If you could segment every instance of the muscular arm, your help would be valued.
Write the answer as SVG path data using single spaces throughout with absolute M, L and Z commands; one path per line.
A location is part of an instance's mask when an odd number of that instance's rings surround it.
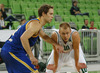
M 38 21 L 34 20 L 36 22 L 31 22 L 28 27 L 26 31 L 24 32 L 20 38 L 21 40 L 21 42 L 25 50 L 29 56 L 30 57 L 34 57 L 31 50 L 29 43 L 29 40 L 28 39 L 32 37 L 32 35 L 39 31 L 39 30 L 41 27 L 41 26 Z M 38 25 L 38 26 L 37 27 L 37 25 Z
M 45 41 L 53 45 L 54 47 L 55 45 L 55 48 L 60 50 L 61 53 L 63 51 L 63 47 L 58 44 L 57 43 L 57 42 L 52 39 L 47 35 L 44 33 L 42 29 L 41 28 L 40 35 L 39 36 Z
M 78 32 L 74 32 L 72 35 L 73 43 L 74 55 L 76 68 L 78 66 L 79 54 L 79 49 L 80 37 Z

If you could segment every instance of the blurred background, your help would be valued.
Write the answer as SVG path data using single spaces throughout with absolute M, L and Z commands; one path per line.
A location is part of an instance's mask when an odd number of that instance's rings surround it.
M 38 16 L 38 9 L 41 5 L 45 4 L 49 4 L 53 6 L 54 6 L 54 17 L 51 23 L 46 24 L 43 28 L 46 33 L 50 36 L 51 36 L 51 34 L 54 30 L 55 29 L 59 29 L 59 24 L 63 22 L 68 22 L 71 26 L 72 28 L 77 30 L 79 32 L 81 40 L 81 43 L 82 49 L 85 55 L 87 63 L 89 67 L 89 73 L 100 73 L 100 66 L 99 68 L 100 62 L 100 44 L 99 46 L 100 40 L 100 4 L 100 0 L 0 0 L 0 51 L 2 47 L 4 42 L 7 40 L 12 33 L 27 21 L 31 19 L 39 17 Z M 31 47 L 34 49 L 33 52 L 36 58 L 37 57 L 40 61 L 41 62 L 46 63 L 49 56 L 52 50 L 52 45 L 49 45 L 51 44 L 45 42 L 40 38 L 39 38 L 36 43 L 35 46 Z M 3 63 L 1 64 L 0 65 L 0 70 L 2 71 L 6 71 L 5 64 Z M 65 73 L 66 72 L 66 67 L 63 67 L 61 71 L 61 73 Z M 74 4 L 75 2 L 76 4 L 76 5 Z M 0 72 L 0 73 L 4 73 L 2 72 Z M 64 70 L 65 72 L 63 72 Z M 74 11 L 75 10 L 77 11 Z

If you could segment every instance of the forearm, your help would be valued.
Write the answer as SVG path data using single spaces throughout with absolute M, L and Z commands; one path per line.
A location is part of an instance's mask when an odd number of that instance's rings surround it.
M 54 64 L 57 69 L 58 66 L 58 60 L 59 56 L 58 52 L 54 49 Z
M 58 45 L 55 41 L 50 38 L 49 36 L 45 35 L 45 36 L 41 38 L 45 39 L 43 40 L 53 45 Z
M 29 45 L 29 43 L 28 39 L 21 38 L 21 40 L 23 47 L 29 56 L 30 57 L 34 56 L 33 55 L 33 54 Z
M 75 64 L 75 66 L 78 66 L 79 56 L 79 49 L 75 49 L 74 52 Z

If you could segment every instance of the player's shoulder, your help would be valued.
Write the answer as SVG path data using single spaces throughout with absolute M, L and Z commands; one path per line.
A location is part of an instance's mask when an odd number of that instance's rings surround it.
M 77 30 L 73 29 L 70 30 L 74 33 L 72 33 L 72 37 L 78 38 L 79 36 L 79 32 Z
M 38 20 L 31 20 L 31 23 L 36 24 L 40 24 Z
M 58 31 L 54 31 L 53 33 L 52 31 L 51 38 L 56 41 L 57 41 L 57 33 L 56 32 Z
M 56 32 L 52 32 L 52 35 L 50 35 L 54 38 L 55 37 L 57 37 L 57 36 Z
M 58 33 L 59 35 L 59 30 L 57 29 L 53 29 L 54 31 L 53 30 L 52 35 L 57 36 Z
M 30 20 L 29 22 L 29 26 L 34 28 L 35 27 L 41 26 L 40 25 L 40 24 L 38 20 Z

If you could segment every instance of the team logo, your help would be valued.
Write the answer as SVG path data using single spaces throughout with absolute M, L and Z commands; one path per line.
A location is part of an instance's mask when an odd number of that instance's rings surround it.
M 69 45 L 65 46 L 64 47 L 64 51 L 69 50 L 70 49 Z

